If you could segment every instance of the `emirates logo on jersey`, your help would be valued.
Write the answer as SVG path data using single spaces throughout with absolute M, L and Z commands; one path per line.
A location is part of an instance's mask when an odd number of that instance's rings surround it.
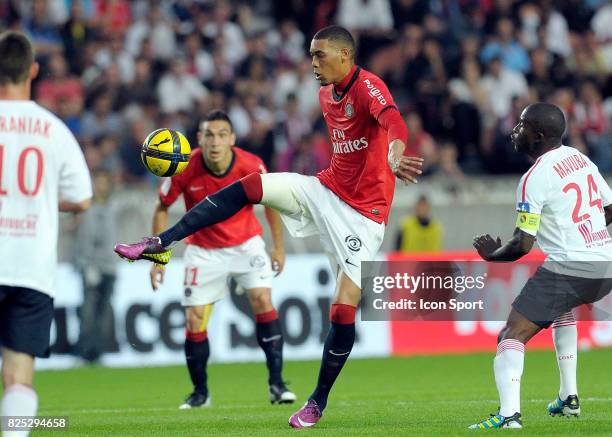
M 336 154 L 352 153 L 366 148 L 368 147 L 368 142 L 365 136 L 358 139 L 352 140 L 351 138 L 347 139 L 343 130 L 334 128 L 332 131 L 332 139 L 333 153 Z

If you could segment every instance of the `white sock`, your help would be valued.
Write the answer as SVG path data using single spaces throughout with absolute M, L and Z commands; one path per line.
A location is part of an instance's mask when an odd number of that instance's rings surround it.
M 509 417 L 520 411 L 520 383 L 524 365 L 524 344 L 517 340 L 513 339 L 504 339 L 498 345 L 497 354 L 494 360 L 494 367 L 495 379 L 500 398 L 500 409 L 499 414 L 505 417 Z
M 577 367 L 577 331 L 576 322 L 572 312 L 568 312 L 554 321 L 552 325 L 552 334 L 560 375 L 560 382 L 559 399 L 564 400 L 570 395 L 577 395 L 576 369 Z
M 22 384 L 13 384 L 4 390 L 1 405 L 0 416 L 27 416 L 32 417 L 36 416 L 38 403 L 37 395 L 33 388 Z M 28 435 L 30 431 L 4 431 L 2 437 L 24 437 Z

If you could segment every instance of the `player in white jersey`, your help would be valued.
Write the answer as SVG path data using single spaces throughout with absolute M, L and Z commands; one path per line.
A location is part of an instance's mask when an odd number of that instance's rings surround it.
M 53 289 L 57 259 L 58 211 L 81 212 L 88 208 L 92 194 L 90 177 L 82 152 L 74 137 L 60 119 L 30 100 L 31 81 L 37 75 L 39 67 L 34 58 L 32 45 L 23 34 L 11 31 L 0 34 L 0 239 L 0 345 L 2 353 L 2 378 L 4 388 L 0 411 L 0 416 L 4 417 L 3 436 L 27 435 L 29 430 L 9 428 L 6 416 L 36 416 L 38 399 L 33 387 L 34 357 L 45 357 L 49 356 L 50 328 L 53 316 Z
M 500 396 L 499 413 L 469 427 L 475 429 L 504 428 L 521 428 L 520 399 L 520 382 L 523 370 L 524 346 L 539 331 L 552 325 L 555 347 L 560 373 L 560 389 L 558 398 L 547 406 L 551 415 L 579 416 L 580 411 L 576 385 L 576 368 L 577 334 L 572 309 L 580 305 L 593 303 L 608 295 L 612 287 L 612 241 L 606 226 L 612 222 L 612 191 L 592 162 L 576 149 L 562 145 L 561 139 L 565 129 L 565 119 L 561 110 L 553 104 L 537 103 L 525 108 L 512 134 L 512 141 L 516 151 L 526 153 L 537 161 L 521 179 L 517 192 L 518 217 L 513 237 L 504 245 L 487 234 L 474 238 L 474 246 L 484 260 L 494 262 L 515 261 L 530 251 L 537 237 L 540 247 L 547 255 L 546 261 L 529 280 L 515 300 L 506 325 L 499 334 L 497 354 L 494 361 L 495 380 Z

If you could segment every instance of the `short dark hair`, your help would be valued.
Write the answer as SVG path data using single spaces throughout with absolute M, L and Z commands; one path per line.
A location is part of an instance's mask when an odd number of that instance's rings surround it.
M 327 39 L 331 41 L 338 42 L 342 44 L 347 46 L 350 50 L 351 56 L 353 59 L 355 56 L 355 43 L 354 39 L 349 31 L 345 28 L 341 26 L 336 25 L 332 25 L 319 30 L 312 39 L 317 40 Z
M 5 31 L 0 36 L 0 85 L 17 84 L 25 82 L 29 78 L 30 68 L 34 61 L 34 51 L 31 43 L 27 37 L 22 32 L 12 31 Z
M 527 106 L 525 114 L 525 118 L 527 119 L 532 123 L 535 130 L 541 132 L 547 140 L 552 140 L 556 142 L 560 141 L 566 129 L 566 121 L 562 110 L 554 104 L 542 102 L 538 102 Z
M 219 121 L 224 121 L 228 123 L 232 132 L 233 132 L 233 125 L 227 113 L 222 110 L 218 109 L 215 109 L 210 111 L 202 121 L 202 122 Z

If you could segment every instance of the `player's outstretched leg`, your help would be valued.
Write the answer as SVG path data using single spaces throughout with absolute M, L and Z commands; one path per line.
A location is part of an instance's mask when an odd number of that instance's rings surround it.
M 511 310 L 506 327 L 501 332 L 498 339 L 497 353 L 494 362 L 494 375 L 500 399 L 500 407 L 498 413 L 469 427 L 471 429 L 512 428 L 522 428 L 520 408 L 520 385 L 524 364 L 524 351 L 525 343 L 542 328 L 524 317 L 514 309 Z
M 147 237 L 138 243 L 128 244 L 117 244 L 114 249 L 119 256 L 132 261 L 140 259 L 144 259 L 165 265 L 170 259 L 171 253 L 168 248 L 172 243 L 177 242 L 203 228 L 223 221 L 231 217 L 242 209 L 245 205 L 260 202 L 262 197 L 262 191 L 261 174 L 253 173 L 205 198 L 190 210 L 173 226 L 156 237 Z
M 290 417 L 289 424 L 295 428 L 313 427 L 320 419 L 323 411 L 326 407 L 328 396 L 333 385 L 348 358 L 353 346 L 355 338 L 355 317 L 356 307 L 342 304 L 332 304 L 331 313 L 331 326 L 325 344 L 316 388 L 304 406 Z
M 297 428 L 313 427 L 320 419 L 323 411 L 326 407 L 328 396 L 333 385 L 348 358 L 354 344 L 355 336 L 355 321 L 356 307 L 360 301 L 361 291 L 348 277 L 345 273 L 341 272 L 338 279 L 337 291 L 330 312 L 331 326 L 324 346 L 322 359 L 316 388 L 302 408 L 292 415 L 289 419 L 290 426 Z
M 269 388 L 269 395 L 271 403 L 286 404 L 295 402 L 297 396 L 288 389 L 282 377 L 283 357 L 283 338 L 277 312 L 275 309 L 254 315 L 256 319 L 256 336 L 259 345 L 264 352 L 266 357 L 266 363 L 269 374 L 268 380 Z
M 188 395 L 184 403 L 179 406 L 179 409 L 188 409 L 202 407 L 207 407 L 211 405 L 211 398 L 208 391 L 207 380 L 207 363 L 210 353 L 208 337 L 206 326 L 212 310 L 212 304 L 196 307 L 187 307 L 186 311 L 187 321 L 186 337 L 184 347 L 186 362 L 191 380 L 194 388 L 192 393 Z
M 580 407 L 577 390 L 576 376 L 577 358 L 577 332 L 576 321 L 572 312 L 568 312 L 554 321 L 552 325 L 552 335 L 558 364 L 560 373 L 560 387 L 558 397 L 547 405 L 547 412 L 552 416 L 578 417 L 580 414 Z

